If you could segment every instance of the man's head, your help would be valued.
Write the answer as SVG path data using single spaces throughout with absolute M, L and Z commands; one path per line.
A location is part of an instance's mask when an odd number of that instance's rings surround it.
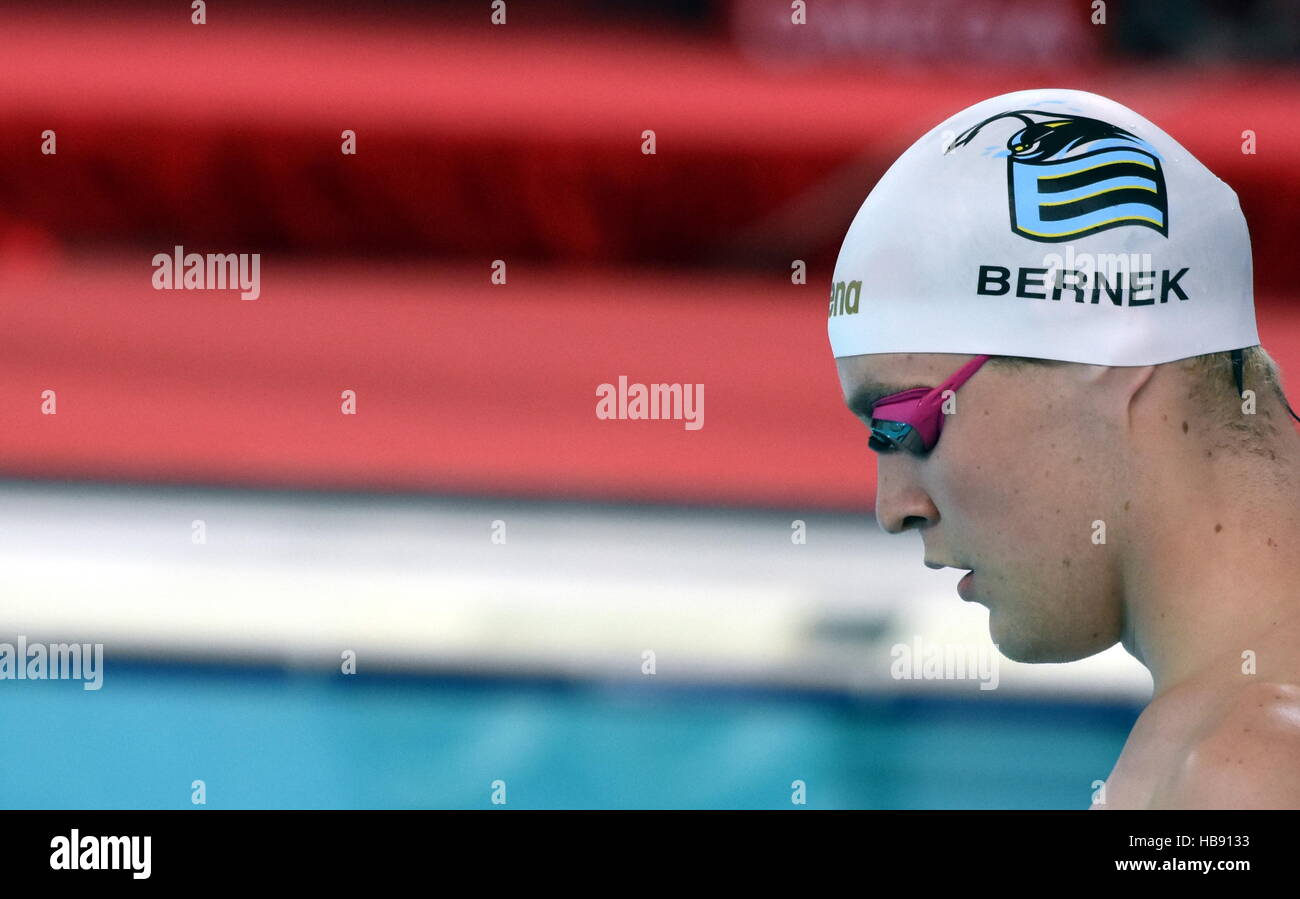
M 991 636 L 1006 656 L 1019 661 L 1060 662 L 1086 657 L 1116 643 L 1124 625 L 1123 589 L 1132 546 L 1142 524 L 1179 483 L 1192 490 L 1209 469 L 1224 472 L 1223 459 L 1241 460 L 1232 470 L 1258 480 L 1283 476 L 1280 436 L 1290 430 L 1274 363 L 1260 347 L 1246 351 L 1245 386 L 1256 393 L 1257 413 L 1243 415 L 1227 353 L 1152 366 L 1114 367 L 1015 357 L 993 357 L 951 395 L 941 437 L 928 453 L 878 450 L 877 519 L 889 533 L 920 532 L 926 563 L 974 571 L 968 597 L 989 607 Z M 865 354 L 836 360 L 845 401 L 867 423 L 878 395 L 938 385 L 973 357 L 965 354 Z
M 924 423 L 882 425 L 870 445 L 880 451 L 877 514 L 886 531 L 919 530 L 928 564 L 974 569 L 968 596 L 989 606 L 992 637 L 1011 659 L 1066 662 L 1113 646 L 1125 627 L 1125 590 L 1137 561 L 1126 548 L 1141 540 L 1143 521 L 1175 494 L 1191 503 L 1213 460 L 1237 460 L 1228 477 L 1280 477 L 1279 450 L 1292 466 L 1297 456 L 1274 365 L 1257 344 L 1249 235 L 1234 192 L 1154 123 L 1105 97 L 1069 90 L 1034 90 L 991 98 L 937 125 L 905 152 L 873 188 L 846 234 L 832 281 L 827 325 L 845 399 L 871 425 L 872 400 L 918 387 L 937 387 L 978 355 L 992 357 L 954 392 L 934 449 L 917 454 L 888 447 L 915 447 L 928 419 L 909 394 L 883 406 L 893 418 Z M 1256 393 L 1257 414 L 1244 414 L 1232 364 L 1234 350 L 1244 359 L 1244 387 Z
M 1014 93 L 979 103 L 933 128 L 903 153 L 872 189 L 846 233 L 835 268 L 828 310 L 828 331 L 834 356 L 906 352 L 1004 355 L 1119 366 L 1155 364 L 1260 344 L 1255 324 L 1249 235 L 1235 193 L 1168 135 L 1131 110 L 1105 98 L 1079 91 L 1043 90 Z

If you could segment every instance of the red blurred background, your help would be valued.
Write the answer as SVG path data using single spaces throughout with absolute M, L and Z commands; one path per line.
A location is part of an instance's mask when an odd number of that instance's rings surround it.
M 1083 3 L 827 2 L 812 5 L 807 26 L 791 25 L 789 4 L 740 1 L 654 4 L 509 3 L 507 25 L 491 25 L 489 4 L 212 4 L 201 27 L 184 4 L 133 3 L 111 8 L 4 5 L 0 43 L 0 472 L 9 477 L 438 492 L 735 505 L 869 509 L 874 491 L 864 429 L 842 408 L 825 333 L 824 294 L 841 237 L 876 178 L 916 137 L 955 111 L 993 94 L 1043 85 L 1104 93 L 1155 121 L 1237 191 L 1253 233 L 1261 340 L 1287 371 L 1300 370 L 1300 325 L 1291 246 L 1300 229 L 1300 96 L 1296 3 L 1108 3 L 1105 25 Z M 671 420 L 612 424 L 594 417 L 596 384 L 628 380 L 706 384 L 705 428 L 694 432 Z M 262 296 L 153 290 L 151 257 L 178 244 L 188 252 L 261 253 Z M 338 414 L 343 389 L 358 391 L 358 416 Z M 41 415 L 39 394 L 57 390 L 59 415 Z M 339 153 L 344 129 L 357 132 L 357 155 Z M 57 156 L 39 152 L 45 129 L 57 132 Z M 508 284 L 490 283 L 494 259 L 506 262 Z M 641 153 L 643 130 L 656 132 L 657 153 Z M 791 283 L 795 261 L 807 263 L 807 284 Z M 1256 133 L 1257 153 L 1242 153 L 1244 131 Z

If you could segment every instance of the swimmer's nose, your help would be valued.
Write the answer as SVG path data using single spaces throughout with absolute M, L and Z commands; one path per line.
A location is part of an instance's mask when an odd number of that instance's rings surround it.
M 938 512 L 931 499 L 913 475 L 912 467 L 904 457 L 890 455 L 879 457 L 877 490 L 875 510 L 877 522 L 884 531 L 891 534 L 897 534 L 912 529 L 921 529 L 938 521 Z

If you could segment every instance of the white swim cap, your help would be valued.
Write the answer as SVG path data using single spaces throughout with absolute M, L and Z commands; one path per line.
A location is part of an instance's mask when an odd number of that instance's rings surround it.
M 1235 192 L 1156 125 L 1114 101 L 1084 91 L 1041 89 L 1006 94 L 969 107 L 926 133 L 891 166 L 862 204 L 844 239 L 834 272 L 828 329 L 834 356 L 906 352 L 1008 355 L 1117 366 L 1147 365 L 1259 344 L 1254 312 L 1250 237 Z

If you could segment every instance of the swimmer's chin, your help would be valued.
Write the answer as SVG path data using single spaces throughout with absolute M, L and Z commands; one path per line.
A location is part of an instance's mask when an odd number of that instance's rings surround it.
M 1082 644 L 1071 641 L 1065 641 L 1063 635 L 1052 637 L 1048 635 L 1010 634 L 999 633 L 991 619 L 990 624 L 990 636 L 1000 653 L 1010 661 L 1029 664 L 1067 663 L 1085 659 L 1109 648 L 1115 641 L 1103 646 L 1095 643 Z

